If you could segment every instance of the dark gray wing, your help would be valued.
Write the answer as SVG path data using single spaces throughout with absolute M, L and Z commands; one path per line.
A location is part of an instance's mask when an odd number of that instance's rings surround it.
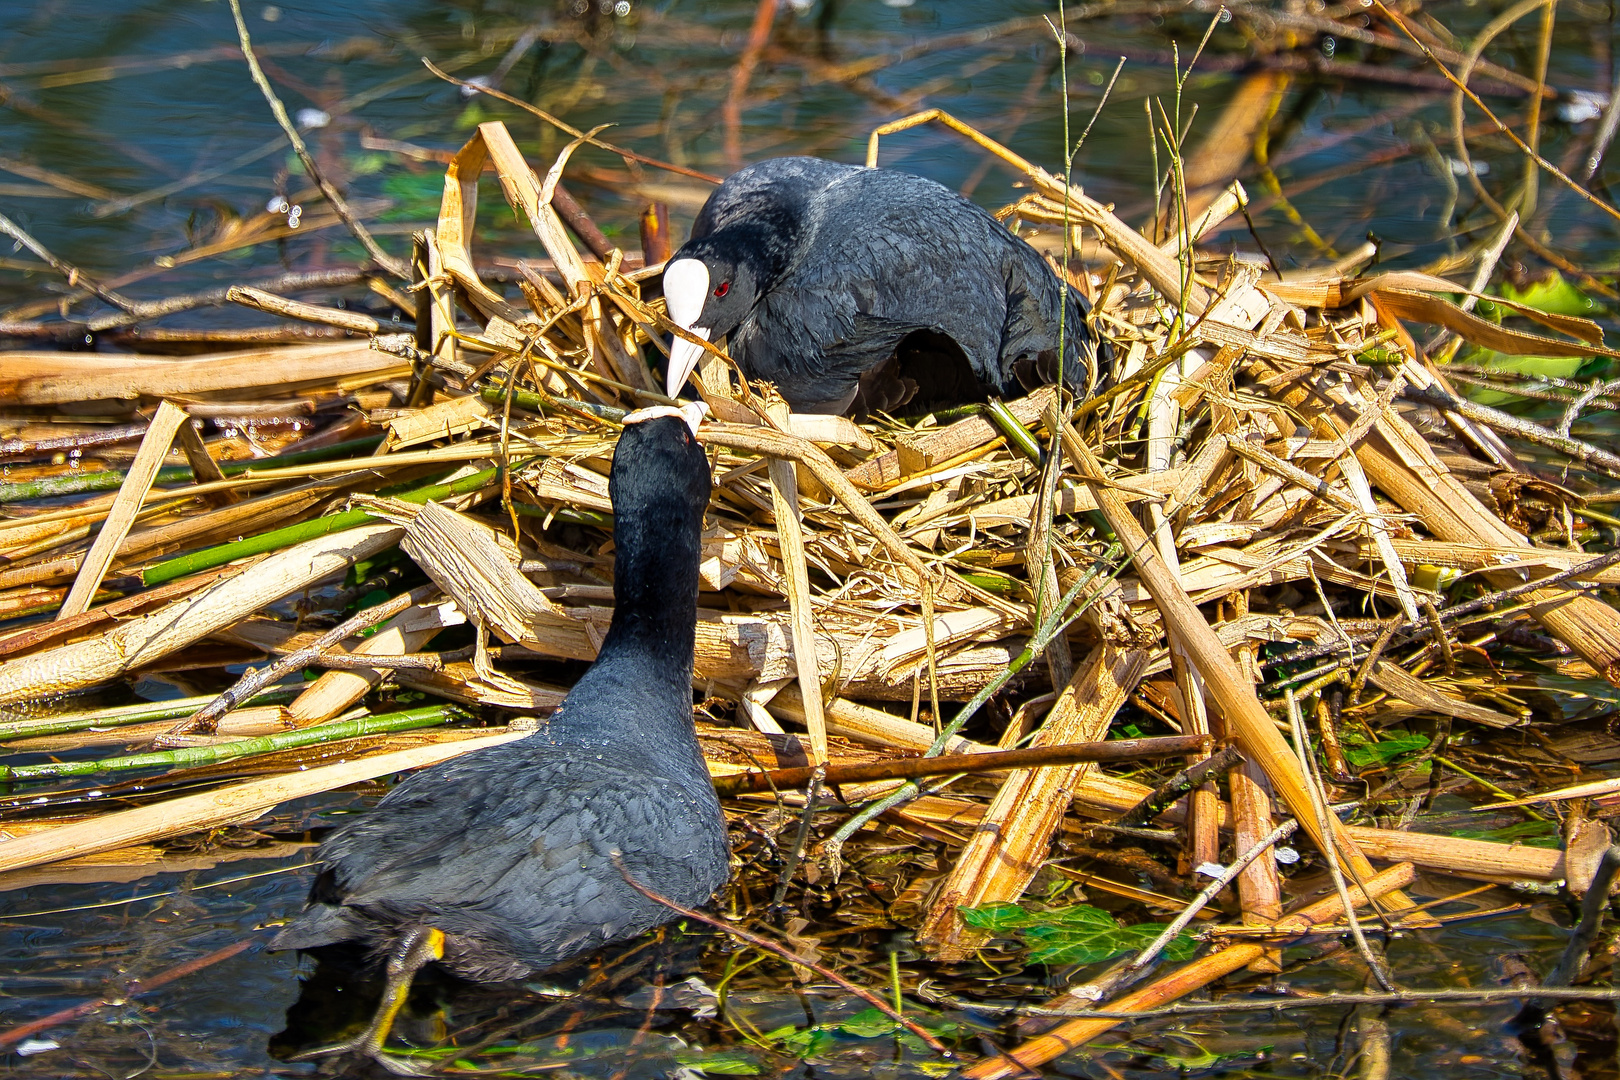
M 330 902 L 386 923 L 428 921 L 443 931 L 500 945 L 538 971 L 583 950 L 630 937 L 670 920 L 674 914 L 628 887 L 613 860 L 617 853 L 629 873 L 685 906 L 704 903 L 726 878 L 727 853 L 723 820 L 711 789 L 698 790 L 619 766 L 580 748 L 553 748 L 527 740 L 465 756 L 410 778 L 368 815 L 323 844 L 318 856 L 335 870 Z
M 916 330 L 932 329 L 948 336 L 963 350 L 975 375 L 989 389 L 1000 391 L 1008 381 L 1000 360 L 1013 290 L 1026 291 L 1014 244 L 1029 250 L 989 214 L 932 181 L 891 170 L 858 170 L 832 183 L 818 195 L 806 220 L 802 256 L 763 299 L 736 334 L 749 373 L 778 382 L 790 400 L 813 388 L 851 389 L 862 373 L 887 359 L 901 339 Z

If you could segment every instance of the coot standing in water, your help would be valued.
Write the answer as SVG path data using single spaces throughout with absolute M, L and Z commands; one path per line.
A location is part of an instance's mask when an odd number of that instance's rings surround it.
M 747 377 L 773 382 L 794 409 L 807 412 L 888 411 L 915 396 L 928 404 L 1012 395 L 1057 377 L 1061 318 L 1064 382 L 1084 395 L 1098 378 L 1099 345 L 1087 324 L 1085 300 L 1060 280 L 1039 254 L 983 209 L 932 181 L 897 170 L 861 168 L 803 156 L 763 160 L 729 177 L 709 198 L 694 223 L 691 238 L 670 261 L 663 277 L 669 315 L 680 327 L 708 340 L 729 336 L 729 354 Z M 667 393 L 676 397 L 703 353 L 699 346 L 676 337 L 667 374 Z
M 415 1066 L 382 1050 L 417 969 L 436 960 L 464 978 L 492 982 L 528 976 L 600 946 L 629 939 L 673 920 L 674 913 L 630 887 L 620 870 L 682 906 L 705 904 L 729 876 L 726 826 L 694 734 L 691 691 L 701 525 L 711 486 L 706 456 L 694 437 L 699 405 L 684 412 L 662 406 L 628 416 L 611 465 L 610 492 L 615 515 L 614 614 L 597 659 L 543 728 L 528 738 L 468 754 L 413 775 L 368 812 L 324 841 L 317 854 L 321 869 L 305 910 L 273 939 L 272 949 L 309 948 L 346 941 L 364 941 L 386 957 L 387 987 L 371 1026 L 349 1042 L 314 1053 L 354 1052 L 408 1076 Z

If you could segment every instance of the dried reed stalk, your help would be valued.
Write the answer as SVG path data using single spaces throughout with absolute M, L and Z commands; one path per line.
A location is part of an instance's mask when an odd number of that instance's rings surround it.
M 817 658 L 813 608 L 799 507 L 798 484 L 794 461 L 773 457 L 769 466 L 773 512 L 782 560 L 784 582 L 790 607 L 793 649 L 804 722 L 809 733 L 812 764 L 820 764 L 827 760 L 827 727 L 823 710 L 820 668 Z M 788 430 L 789 411 L 786 403 L 773 396 L 766 405 L 767 415 L 779 429 Z
M 0 375 L 0 399 L 16 405 L 47 405 L 109 398 L 130 399 L 143 396 L 176 398 L 219 391 L 257 388 L 263 393 L 357 375 L 378 381 L 406 370 L 399 360 L 360 344 L 341 343 L 217 353 L 177 360 L 160 360 L 114 354 L 8 351 Z

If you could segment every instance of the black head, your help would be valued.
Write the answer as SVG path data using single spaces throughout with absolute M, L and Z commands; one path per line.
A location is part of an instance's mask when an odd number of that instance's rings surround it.
M 618 532 L 625 532 L 624 525 L 647 526 L 653 531 L 676 530 L 700 523 L 711 492 L 710 466 L 689 419 L 674 409 L 658 408 L 631 414 L 617 445 L 610 474 L 610 493 Z M 625 538 L 621 536 L 617 544 L 622 550 Z
M 756 303 L 766 285 L 757 259 L 746 238 L 730 230 L 687 243 L 670 261 L 664 273 L 663 285 L 669 316 L 674 323 L 701 338 L 712 341 L 735 330 Z M 677 337 L 673 342 L 666 386 L 668 395 L 676 398 L 703 354 L 700 346 Z

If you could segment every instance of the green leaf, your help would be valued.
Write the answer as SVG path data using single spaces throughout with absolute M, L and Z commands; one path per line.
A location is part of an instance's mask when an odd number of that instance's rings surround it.
M 1029 925 L 1028 914 L 1019 905 L 1003 902 L 997 902 L 974 907 L 959 907 L 959 913 L 966 925 L 972 928 L 998 933 Z
M 762 1071 L 758 1060 L 745 1051 L 738 1049 L 723 1049 L 708 1051 L 689 1049 L 677 1049 L 673 1055 L 677 1062 L 708 1075 L 757 1075 Z
M 1357 769 L 1386 765 L 1406 754 L 1425 749 L 1429 744 L 1429 739 L 1423 735 L 1412 733 L 1403 733 L 1372 743 L 1367 742 L 1365 738 L 1348 733 L 1344 740 L 1344 752 L 1346 760 Z
M 893 1033 L 898 1026 L 895 1021 L 876 1008 L 868 1008 L 838 1023 L 837 1030 L 843 1034 L 860 1038 L 871 1038 L 885 1036 Z
M 1085 964 L 1103 961 L 1125 953 L 1139 951 L 1157 938 L 1164 928 L 1163 924 L 1150 923 L 1122 926 L 1107 912 L 1089 905 L 1077 905 L 1041 911 L 1030 911 L 1008 903 L 995 903 L 973 908 L 958 908 L 963 920 L 969 926 L 994 932 L 1016 932 L 1028 947 L 1030 961 L 1051 964 Z M 1177 936 L 1166 948 L 1164 956 L 1173 961 L 1189 958 L 1197 949 L 1197 941 L 1186 933 Z
M 1508 282 L 1504 282 L 1501 287 L 1501 295 L 1508 300 L 1552 314 L 1589 317 L 1601 313 L 1601 305 L 1565 280 L 1558 272 L 1554 271 L 1548 278 L 1530 283 L 1521 291 Z

